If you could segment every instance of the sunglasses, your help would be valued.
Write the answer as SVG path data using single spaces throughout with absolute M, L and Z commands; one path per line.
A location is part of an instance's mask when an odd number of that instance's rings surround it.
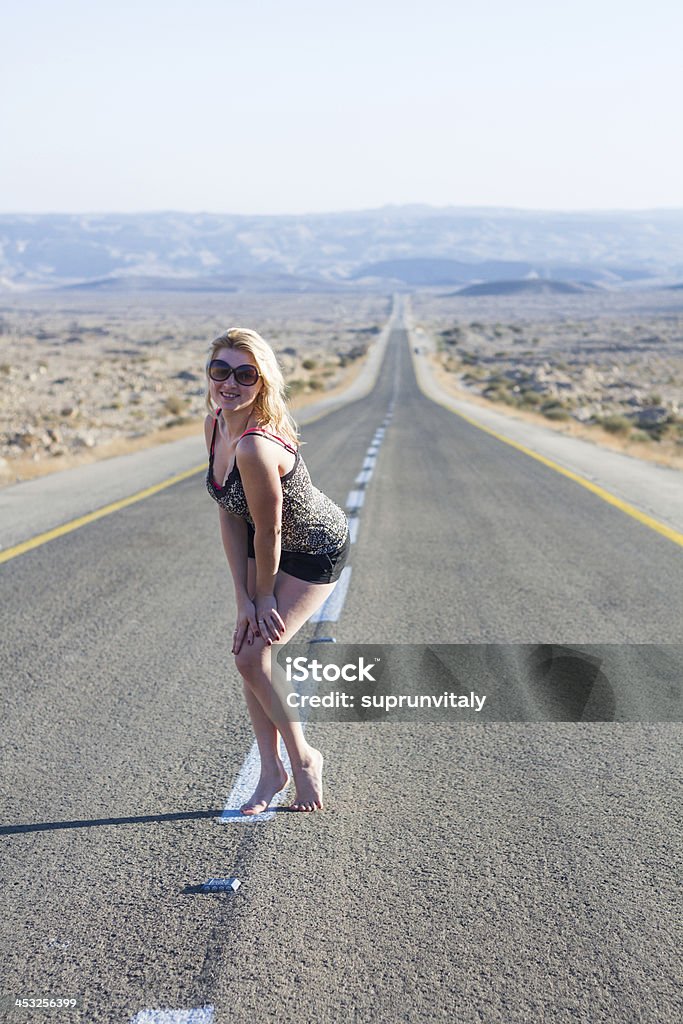
M 237 383 L 243 386 L 251 386 L 255 385 L 261 375 L 256 367 L 250 364 L 244 364 L 233 368 L 227 362 L 220 360 L 211 360 L 207 369 L 210 378 L 217 382 L 223 382 L 228 380 L 232 374 Z

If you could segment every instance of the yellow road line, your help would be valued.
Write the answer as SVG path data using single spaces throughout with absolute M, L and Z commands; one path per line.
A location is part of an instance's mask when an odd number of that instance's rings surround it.
M 64 535 L 78 528 L 150 496 L 207 468 L 205 463 L 194 468 L 175 475 L 160 483 L 147 488 L 128 497 L 110 504 L 16 545 L 4 551 L 0 551 L 0 564 L 37 547 L 51 540 Z
M 464 413 L 454 408 L 446 401 L 425 390 L 416 371 L 416 378 L 420 389 L 427 398 L 451 412 L 459 416 L 479 429 L 488 433 L 505 443 L 517 449 L 577 483 L 607 502 L 683 548 L 683 533 L 676 530 L 658 521 L 599 486 L 548 458 L 480 423 Z

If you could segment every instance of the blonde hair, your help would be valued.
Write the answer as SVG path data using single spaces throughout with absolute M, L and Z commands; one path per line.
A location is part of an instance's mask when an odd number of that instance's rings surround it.
M 256 398 L 254 406 L 254 414 L 260 427 L 270 430 L 298 446 L 299 442 L 297 425 L 286 406 L 286 386 L 282 372 L 273 348 L 255 331 L 244 328 L 235 327 L 229 329 L 211 342 L 205 369 L 207 381 L 206 406 L 210 414 L 215 416 L 218 407 L 214 407 L 210 394 L 208 371 L 209 363 L 216 358 L 218 350 L 225 348 L 248 352 L 254 359 L 262 379 L 262 386 Z

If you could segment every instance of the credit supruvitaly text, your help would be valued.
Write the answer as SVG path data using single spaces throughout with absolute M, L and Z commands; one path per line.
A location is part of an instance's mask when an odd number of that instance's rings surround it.
M 399 708 L 424 709 L 470 709 L 476 712 L 481 711 L 487 699 L 486 695 L 481 696 L 471 690 L 469 694 L 458 694 L 446 691 L 438 695 L 414 695 L 366 694 L 361 696 L 359 702 L 354 695 L 341 691 L 333 691 L 323 696 L 314 694 L 310 695 L 291 693 L 287 695 L 287 703 L 290 708 L 339 708 L 352 709 L 358 706 L 364 709 L 374 708 L 388 711 Z

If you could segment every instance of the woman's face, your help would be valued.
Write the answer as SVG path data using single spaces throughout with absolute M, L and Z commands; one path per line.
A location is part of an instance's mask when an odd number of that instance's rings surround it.
M 252 406 L 263 385 L 263 380 L 260 376 L 255 385 L 248 386 L 239 384 L 232 373 L 227 380 L 220 382 L 215 381 L 209 377 L 210 395 L 215 405 L 226 412 L 243 411 Z M 214 359 L 220 360 L 235 368 L 246 364 L 258 366 L 251 353 L 238 349 L 222 348 L 216 352 Z

